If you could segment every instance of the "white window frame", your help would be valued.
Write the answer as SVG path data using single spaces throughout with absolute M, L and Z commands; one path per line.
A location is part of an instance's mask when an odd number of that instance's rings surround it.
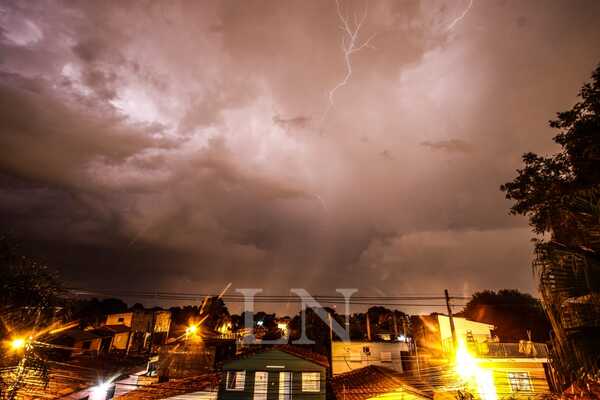
M 227 391 L 242 391 L 244 390 L 245 382 L 245 372 L 247 371 L 227 371 L 226 381 L 225 383 L 225 387 Z M 231 388 L 230 389 L 229 384 L 231 381 L 232 374 L 235 374 L 235 386 Z
M 279 374 L 279 400 L 288 400 L 292 399 L 293 385 L 293 373 L 290 371 L 280 371 Z M 286 376 L 289 377 L 289 381 L 285 379 Z M 286 383 L 290 384 L 286 388 Z
M 515 393 L 530 392 L 534 391 L 532 383 L 528 372 L 524 371 L 510 371 L 512 372 L 507 372 L 507 376 L 511 390 L 511 392 Z M 520 376 L 514 376 L 518 374 Z M 516 385 L 516 390 L 514 389 Z
M 321 374 L 318 372 L 302 372 L 301 374 L 302 388 L 302 392 L 320 392 L 320 388 Z

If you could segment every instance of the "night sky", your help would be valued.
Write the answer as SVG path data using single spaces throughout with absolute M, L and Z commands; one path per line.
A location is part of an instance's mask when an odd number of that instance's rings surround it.
M 524 218 L 508 216 L 509 205 L 498 186 L 514 177 L 524 151 L 555 152 L 547 121 L 576 102 L 576 94 L 600 59 L 600 1 L 340 1 L 340 7 L 350 26 L 365 17 L 355 44 L 370 43 L 350 56 L 352 72 L 346 84 L 342 23 L 334 1 L 132 1 L 0 2 L 0 227 L 22 240 L 28 251 L 59 269 L 69 285 L 82 287 L 217 292 L 229 282 L 235 287 L 263 287 L 267 294 L 286 294 L 294 286 L 322 295 L 341 287 L 358 288 L 362 295 L 396 296 L 409 293 L 441 293 L 445 287 L 461 295 L 485 288 L 514 288 L 536 291 L 531 267 L 532 235 Z

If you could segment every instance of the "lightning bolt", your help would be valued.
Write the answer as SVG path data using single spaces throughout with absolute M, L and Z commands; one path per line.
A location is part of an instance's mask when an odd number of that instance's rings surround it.
M 319 201 L 324 211 L 327 212 L 328 210 L 324 201 L 321 197 L 321 196 L 315 193 L 316 194 L 313 194 L 315 198 Z
M 449 31 L 453 29 L 461 20 L 465 18 L 465 17 L 468 13 L 473 5 L 473 0 L 470 0 L 468 5 L 461 15 L 454 19 L 447 29 Z
M 338 17 L 341 23 L 339 27 L 342 32 L 342 36 L 341 49 L 344 56 L 344 60 L 346 69 L 346 73 L 343 79 L 329 91 L 328 97 L 329 101 L 327 108 L 321 120 L 321 125 L 323 124 L 334 105 L 334 99 L 335 93 L 349 82 L 353 72 L 351 58 L 352 55 L 365 48 L 374 48 L 370 43 L 376 34 L 371 35 L 369 38 L 361 43 L 359 40 L 360 31 L 368 15 L 368 0 L 365 4 L 365 9 L 360 20 L 355 13 L 354 15 L 352 27 L 348 16 L 344 16 L 339 0 L 336 0 L 336 6 Z

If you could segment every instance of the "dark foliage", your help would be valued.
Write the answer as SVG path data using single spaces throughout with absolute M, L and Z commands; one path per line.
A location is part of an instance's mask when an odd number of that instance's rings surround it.
M 459 315 L 475 321 L 492 324 L 497 327 L 496 332 L 501 341 L 512 342 L 528 338 L 526 331 L 530 331 L 534 341 L 547 342 L 551 328 L 540 301 L 529 294 L 514 290 L 504 289 L 497 292 L 488 290 L 475 293 Z
M 570 196 L 581 190 L 597 187 L 600 183 L 600 64 L 592 75 L 592 81 L 584 85 L 579 93 L 580 101 L 575 104 L 571 110 L 557 113 L 557 119 L 550 121 L 550 126 L 562 131 L 552 139 L 561 146 L 561 151 L 548 157 L 527 152 L 523 157 L 524 167 L 517 170 L 517 178 L 501 186 L 501 190 L 506 193 L 506 198 L 514 201 L 510 213 L 528 216 L 530 222 L 536 233 L 552 231 L 561 237 L 561 209 L 571 201 Z
M 510 213 L 526 215 L 535 233 L 550 233 L 551 241 L 537 240 L 534 267 L 540 278 L 540 287 L 544 308 L 553 327 L 554 365 L 564 384 L 600 375 L 600 356 L 597 338 L 600 334 L 600 108 L 600 64 L 593 73 L 591 81 L 583 86 L 579 93 L 580 100 L 570 110 L 558 113 L 556 119 L 550 122 L 550 126 L 561 131 L 553 139 L 561 147 L 558 153 L 547 157 L 529 153 L 523 156 L 524 167 L 518 170 L 514 180 L 501 186 L 507 198 L 514 201 Z

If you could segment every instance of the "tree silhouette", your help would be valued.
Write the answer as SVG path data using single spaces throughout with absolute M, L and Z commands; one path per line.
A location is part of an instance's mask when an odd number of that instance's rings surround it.
M 579 100 L 570 111 L 558 112 L 556 120 L 550 121 L 550 126 L 559 130 L 553 141 L 562 147 L 559 152 L 549 157 L 527 152 L 523 157 L 524 167 L 517 170 L 517 178 L 501 186 L 507 198 L 514 201 L 510 213 L 527 216 L 535 234 L 550 233 L 550 240 L 536 240 L 536 257 L 533 268 L 538 273 L 543 304 L 552 326 L 554 334 L 554 361 L 565 385 L 573 381 L 583 380 L 600 375 L 600 335 L 600 64 L 593 73 L 591 81 L 585 84 L 579 92 Z

